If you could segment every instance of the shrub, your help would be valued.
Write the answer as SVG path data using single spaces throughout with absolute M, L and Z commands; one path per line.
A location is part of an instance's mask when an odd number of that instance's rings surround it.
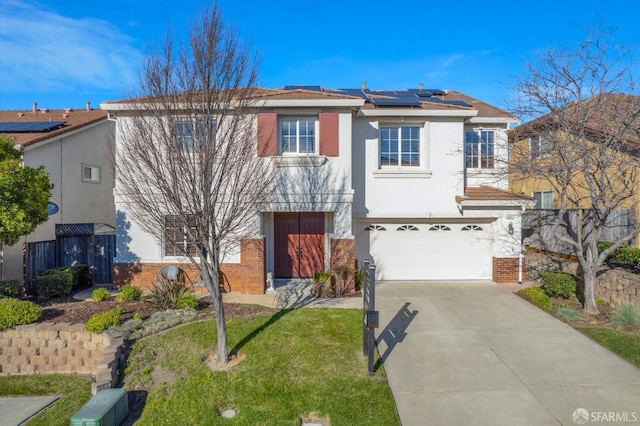
M 334 294 L 338 297 L 342 296 L 345 293 L 351 293 L 355 292 L 355 269 L 345 265 L 341 265 L 334 268 L 335 277 L 335 281 Z
M 110 298 L 110 294 L 108 290 L 104 288 L 96 288 L 96 289 L 92 291 L 91 298 L 93 300 L 99 302 L 108 300 Z
M 24 286 L 22 281 L 18 280 L 8 280 L 6 281 L 0 281 L 0 298 L 6 297 L 7 298 L 20 298 L 23 294 L 24 290 Z
M 320 271 L 313 274 L 313 283 L 314 297 L 318 298 L 333 297 L 333 290 L 331 284 L 332 277 L 330 272 L 326 271 Z
M 92 283 L 90 275 L 90 269 L 88 265 L 77 264 L 77 265 L 62 267 L 52 268 L 42 271 L 39 275 L 43 276 L 46 275 L 65 274 L 69 274 L 72 284 L 72 290 L 75 290 L 90 287 Z
M 193 294 L 192 290 L 185 282 L 178 280 L 164 280 L 159 283 L 154 283 L 154 287 L 150 294 L 150 301 L 157 307 L 163 309 L 173 309 L 178 307 L 178 302 L 182 296 Z
M 640 249 L 631 247 L 627 245 L 623 245 L 617 249 L 612 253 L 611 257 L 615 262 L 624 266 L 631 267 L 638 267 L 640 264 Z
M 610 322 L 616 329 L 623 330 L 631 330 L 640 329 L 640 307 L 632 304 L 624 303 L 613 312 L 610 317 Z
M 38 295 L 46 298 L 65 297 L 71 295 L 73 280 L 72 274 L 65 272 L 57 272 L 59 273 L 52 272 L 36 277 L 35 281 L 36 291 Z
M 110 327 L 116 326 L 120 324 L 120 316 L 123 312 L 123 308 L 121 306 L 117 306 L 117 307 L 108 311 L 102 312 L 95 314 L 89 318 L 85 325 L 85 329 L 90 332 L 97 333 L 101 333 Z
M 197 299 L 195 295 L 196 294 L 186 294 L 179 297 L 177 303 L 177 308 L 180 309 L 194 309 L 197 307 L 198 303 Z
M 570 274 L 562 272 L 541 272 L 540 275 L 541 287 L 548 297 L 561 297 L 566 299 L 576 294 L 577 287 L 575 278 Z
M 8 329 L 18 325 L 28 324 L 36 322 L 41 317 L 42 313 L 41 307 L 31 301 L 24 301 L 13 298 L 0 299 L 0 330 Z
M 571 320 L 577 320 L 581 318 L 582 314 L 579 312 L 573 309 L 565 307 L 560 307 L 556 310 L 556 314 L 557 314 Z
M 141 300 L 142 292 L 139 288 L 133 287 L 130 285 L 125 285 L 120 289 L 120 293 L 116 297 L 116 301 L 137 301 Z
M 549 311 L 553 309 L 553 304 L 549 297 L 541 287 L 530 287 L 521 290 L 517 292 L 517 294 L 537 306 Z

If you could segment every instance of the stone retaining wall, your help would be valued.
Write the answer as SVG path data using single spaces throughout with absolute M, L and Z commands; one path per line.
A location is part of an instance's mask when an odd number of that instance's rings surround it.
M 604 265 L 597 274 L 596 289 L 596 296 L 609 303 L 614 307 L 620 306 L 623 303 L 632 303 L 640 306 L 640 275 L 633 273 L 622 268 L 612 268 Z M 561 271 L 570 273 L 574 275 L 578 275 L 578 262 L 568 257 L 558 257 L 543 253 L 527 251 L 525 255 L 528 267 L 526 277 L 530 281 L 537 281 L 539 272 L 546 271 Z
M 0 332 L 0 375 L 33 374 L 47 374 L 54 373 L 90 375 L 95 377 L 97 387 L 111 387 L 116 383 L 120 358 L 124 351 L 124 339 L 121 335 L 106 333 L 97 334 L 86 331 L 83 324 L 68 324 L 39 323 L 19 326 Z

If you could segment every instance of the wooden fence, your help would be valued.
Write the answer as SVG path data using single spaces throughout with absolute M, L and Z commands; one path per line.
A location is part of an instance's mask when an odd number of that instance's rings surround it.
M 538 210 L 529 210 L 522 215 L 522 231 L 523 245 L 545 251 L 564 254 L 573 254 L 573 248 L 568 244 L 560 241 L 553 233 L 553 227 L 560 210 L 544 209 Z M 632 232 L 635 226 L 635 210 L 616 210 L 612 212 L 606 223 L 605 229 L 600 241 L 614 241 Z M 557 231 L 561 235 L 567 235 L 575 241 L 577 240 L 577 226 L 582 220 L 583 231 L 588 234 L 593 212 L 589 210 L 569 210 L 564 213 L 562 222 Z

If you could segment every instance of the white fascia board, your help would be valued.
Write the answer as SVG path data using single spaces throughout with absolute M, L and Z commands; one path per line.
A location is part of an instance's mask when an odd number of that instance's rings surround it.
M 411 109 L 361 109 L 358 114 L 361 116 L 370 117 L 473 117 L 477 115 L 479 111 L 473 110 L 433 110 Z
M 500 123 L 505 124 L 514 123 L 519 124 L 521 121 L 516 118 L 493 117 L 477 117 L 477 116 L 467 120 L 467 122 L 472 124 L 481 123 Z
M 360 212 L 362 213 L 354 213 L 354 218 L 359 221 L 364 220 L 405 220 L 409 219 L 418 220 L 441 219 L 459 219 L 463 217 L 460 214 L 446 213 L 441 213 L 435 214 L 431 212 L 417 213 L 389 213 L 381 214 Z
M 257 107 L 350 107 L 361 107 L 364 103 L 364 99 L 298 99 L 278 100 L 275 99 L 271 100 L 264 100 L 255 102 Z
M 459 204 L 462 207 L 512 207 L 531 206 L 535 204 L 535 201 L 519 200 L 461 200 Z

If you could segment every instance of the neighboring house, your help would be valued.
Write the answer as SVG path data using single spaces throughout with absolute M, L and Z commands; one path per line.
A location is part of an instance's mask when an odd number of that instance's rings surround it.
M 563 202 L 567 210 L 590 209 L 595 198 L 602 206 L 607 205 L 619 211 L 613 214 L 604 238 L 611 239 L 633 226 L 633 222 L 640 219 L 640 189 L 624 188 L 630 185 L 637 185 L 637 180 L 640 139 L 640 96 L 604 93 L 569 105 L 510 130 L 510 162 L 509 187 L 510 191 L 533 197 L 535 202 L 532 208 L 543 210 L 560 209 Z M 585 170 L 597 182 L 600 173 L 604 179 L 602 184 L 592 186 L 585 181 Z M 568 183 L 560 183 L 557 178 L 570 173 Z M 623 230 L 615 231 L 615 226 L 621 226 Z M 635 243 L 640 243 L 640 236 Z
M 523 207 L 532 203 L 530 197 L 508 192 L 504 171 L 507 158 L 507 133 L 509 124 L 518 120 L 511 114 L 458 92 L 422 88 L 392 91 L 361 89 L 328 89 L 317 86 L 287 86 L 282 89 L 264 89 L 257 103 L 260 109 L 255 119 L 258 130 L 257 152 L 268 153 L 278 171 L 275 202 L 259 214 L 254 238 L 242 242 L 240 253 L 226 258 L 222 268 L 232 290 L 248 293 L 264 293 L 267 273 L 279 278 L 308 277 L 319 270 L 332 270 L 341 265 L 357 266 L 367 257 L 375 259 L 377 279 L 391 280 L 488 279 L 505 282 L 519 280 L 520 234 L 520 215 Z M 147 286 L 162 265 L 186 261 L 167 252 L 162 241 L 156 241 L 127 219 L 128 202 L 120 198 L 116 184 L 115 197 L 119 229 L 127 229 L 126 235 L 118 231 L 118 254 L 115 260 L 116 275 L 136 285 Z M 101 106 L 117 119 L 117 129 L 129 119 L 127 102 L 105 102 Z M 116 129 L 116 141 L 124 136 Z
M 98 109 L 91 109 L 88 102 L 84 109 L 68 109 L 60 110 L 38 109 L 35 102 L 31 110 L 17 111 L 0 110 L 0 134 L 15 138 L 16 144 L 24 148 L 23 161 L 25 165 L 34 167 L 44 166 L 53 185 L 49 208 L 49 219 L 15 245 L 2 247 L 2 262 L 0 266 L 0 280 L 25 278 L 29 289 L 32 280 L 38 272 L 48 267 L 69 265 L 76 262 L 95 266 L 93 279 L 99 283 L 110 283 L 115 234 L 115 212 L 113 198 L 113 173 L 109 158 L 109 139 L 113 126 L 107 119 L 107 113 Z

